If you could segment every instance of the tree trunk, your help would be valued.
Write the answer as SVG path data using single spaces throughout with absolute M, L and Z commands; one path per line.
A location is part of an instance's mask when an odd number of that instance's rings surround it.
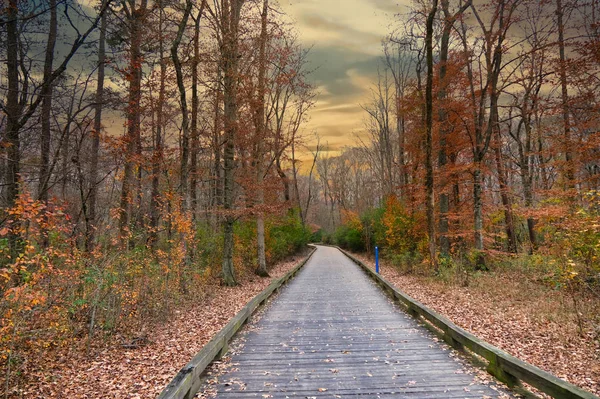
M 234 194 L 235 142 L 238 131 L 238 106 L 237 101 L 238 79 L 238 31 L 241 8 L 244 0 L 231 0 L 230 6 L 228 0 L 224 0 L 222 25 L 223 31 L 222 61 L 224 74 L 224 113 L 225 131 L 224 144 L 224 195 L 223 201 L 225 213 L 223 225 L 224 239 L 222 271 L 223 283 L 229 287 L 237 284 L 234 272 L 233 257 L 234 237 L 233 230 L 235 218 L 232 213 L 234 206 Z
M 140 119 L 141 109 L 140 105 L 141 95 L 142 66 L 141 43 L 142 26 L 147 4 L 147 0 L 142 0 L 140 7 L 136 9 L 133 6 L 130 11 L 129 26 L 130 41 L 129 62 L 129 87 L 127 111 L 127 130 L 125 138 L 125 159 L 124 172 L 121 191 L 120 204 L 119 231 L 122 245 L 127 245 L 130 232 L 131 209 L 132 199 L 132 190 L 134 183 L 135 169 L 138 162 L 136 155 L 140 133 Z
M 182 210 L 185 211 L 188 209 L 187 203 L 188 191 L 187 186 L 188 182 L 189 162 L 189 146 L 190 142 L 189 133 L 189 111 L 187 105 L 186 87 L 185 87 L 181 62 L 178 55 L 178 51 L 191 11 L 193 4 L 192 0 L 186 0 L 186 7 L 182 19 L 179 25 L 177 35 L 171 47 L 171 54 L 176 74 L 177 84 L 180 96 L 180 108 L 182 116 L 182 129 L 181 148 L 180 171 L 180 190 Z
M 514 227 L 514 221 L 512 209 L 512 202 L 508 192 L 509 190 L 501 148 L 501 139 L 499 126 L 494 127 L 496 133 L 495 159 L 497 168 L 498 178 L 500 189 L 501 199 L 504 209 L 505 226 L 508 243 L 508 251 L 512 253 L 517 253 L 517 240 Z M 497 116 L 496 118 L 496 126 L 498 123 Z M 497 115 L 497 111 L 493 111 L 496 115 Z
M 448 177 L 444 170 L 447 164 L 447 137 L 451 134 L 452 130 L 451 126 L 448 122 L 448 113 L 445 102 L 447 97 L 447 67 L 450 37 L 452 29 L 457 18 L 459 18 L 471 4 L 471 0 L 466 1 L 455 14 L 451 15 L 449 9 L 449 0 L 442 0 L 441 4 L 444 15 L 444 24 L 441 38 L 439 68 L 439 86 L 438 95 L 439 105 L 438 118 L 440 129 L 438 161 L 438 165 L 443 177 L 442 185 L 445 187 L 440 194 L 439 203 L 440 216 L 439 218 L 440 252 L 442 256 L 448 256 L 450 249 L 450 241 L 447 234 L 449 230 L 448 213 L 450 209 L 449 195 L 447 191 L 449 184 Z
M 473 181 L 474 223 L 474 230 L 475 248 L 479 251 L 483 251 L 484 247 L 483 238 L 483 215 L 482 210 L 483 206 L 482 191 L 482 180 L 481 161 L 476 159 L 475 168 L 473 175 Z
M 162 0 L 158 2 L 159 12 L 159 27 L 162 31 L 159 34 L 159 52 L 160 62 L 158 103 L 156 109 L 157 118 L 156 122 L 154 142 L 154 149 L 152 159 L 152 175 L 151 190 L 150 207 L 149 211 L 150 215 L 149 241 L 150 247 L 154 250 L 158 241 L 158 228 L 160 216 L 159 208 L 160 188 L 160 176 L 162 172 L 163 152 L 162 140 L 163 142 L 164 110 L 166 79 L 166 67 L 164 49 L 164 36 L 162 32 L 164 20 L 164 5 Z
M 258 91 L 257 108 L 255 117 L 256 121 L 256 140 L 257 152 L 256 150 L 257 195 L 256 202 L 258 206 L 257 215 L 257 235 L 258 265 L 256 274 L 262 277 L 268 277 L 265 249 L 265 236 L 264 213 L 262 208 L 264 205 L 264 153 L 265 128 L 265 105 L 266 83 L 266 74 L 267 64 L 266 56 L 267 32 L 268 10 L 269 4 L 268 0 L 264 0 L 261 18 L 261 27 L 259 57 L 258 86 Z
M 100 143 L 100 138 L 102 127 L 102 114 L 104 98 L 105 58 L 105 49 L 107 22 L 106 12 L 101 19 L 98 53 L 98 61 L 97 82 L 95 102 L 95 112 L 90 163 L 89 180 L 90 185 L 88 198 L 89 218 L 89 223 L 86 224 L 86 238 L 85 245 L 86 251 L 90 251 L 94 244 L 97 225 L 97 213 L 98 173 L 98 166 Z
M 566 69 L 566 61 L 564 37 L 564 23 L 563 18 L 564 12 L 562 0 L 556 0 L 556 11 L 557 19 L 559 55 L 560 59 L 559 74 L 561 85 L 561 96 L 563 123 L 563 148 L 565 156 L 565 166 L 564 171 L 566 188 L 573 189 L 575 185 L 574 178 L 573 161 L 573 157 L 571 149 L 571 124 L 570 119 L 568 85 Z
M 474 225 L 475 247 L 480 253 L 476 262 L 476 267 L 483 270 L 487 269 L 483 252 L 483 218 L 482 213 L 483 209 L 482 188 L 482 164 L 497 126 L 498 114 L 498 102 L 499 98 L 498 83 L 502 67 L 502 57 L 504 50 L 504 39 L 512 22 L 511 18 L 519 3 L 518 1 L 510 2 L 503 0 L 495 4 L 497 17 L 493 18 L 492 27 L 486 28 L 476 8 L 470 5 L 482 30 L 485 34 L 485 45 L 484 49 L 486 76 L 484 88 L 479 95 L 478 105 L 476 107 L 476 96 L 474 88 L 472 68 L 469 63 L 468 70 L 475 125 L 475 137 L 473 150 L 474 160 L 474 170 L 473 174 L 474 184 Z M 463 35 L 463 47 L 468 54 L 466 38 Z M 499 24 L 496 31 L 492 32 L 495 23 Z M 463 23 L 463 33 L 466 37 L 466 28 Z M 486 100 L 489 92 L 489 107 Z M 486 118 L 486 108 L 490 110 Z
M 447 185 L 445 170 L 447 162 L 447 137 L 451 131 L 448 121 L 448 114 L 445 103 L 447 95 L 446 87 L 448 82 L 446 81 L 449 43 L 453 22 L 450 18 L 449 11 L 449 0 L 442 0 L 441 4 L 444 15 L 444 26 L 441 39 L 439 67 L 438 112 L 438 120 L 440 128 L 439 135 L 439 143 L 438 166 L 442 174 L 442 186 Z M 449 208 L 449 195 L 443 187 L 439 199 L 439 236 L 440 252 L 441 256 L 448 256 L 450 248 L 450 242 L 447 235 L 449 228 L 448 216 Z
M 40 156 L 41 160 L 37 199 L 47 205 L 49 196 L 48 187 L 50 178 L 49 174 L 50 160 L 51 130 L 51 122 L 50 124 L 52 105 L 53 85 L 50 85 L 42 100 L 41 111 L 41 149 Z M 48 81 L 52 74 L 53 69 L 54 53 L 57 36 L 57 30 L 58 26 L 57 17 L 57 5 L 56 0 L 49 0 L 50 14 L 50 20 L 43 72 L 43 77 L 44 81 Z M 47 237 L 42 240 L 44 246 L 47 246 Z
M 304 225 L 305 221 L 303 217 L 303 210 L 299 191 L 297 175 L 297 168 L 296 163 L 297 161 L 295 157 L 295 146 L 296 142 L 294 137 L 291 142 L 292 168 L 292 174 L 293 182 L 294 196 L 301 220 L 302 225 Z
M 405 119 L 404 115 L 398 115 L 397 120 L 397 127 L 399 150 L 398 148 L 399 153 L 398 160 L 400 171 L 399 170 L 400 178 L 400 194 L 401 198 L 406 199 L 406 188 L 408 183 L 408 179 L 406 163 L 405 156 L 405 146 L 406 128 Z
M 533 205 L 533 173 L 532 169 L 534 164 L 531 152 L 533 138 L 531 124 L 531 118 L 525 109 L 523 111 L 525 121 L 524 125 L 526 134 L 526 142 L 524 152 L 521 146 L 519 152 L 521 168 L 521 181 L 523 188 L 523 193 L 525 201 L 525 205 L 527 209 L 531 209 Z M 530 253 L 533 253 L 537 247 L 537 242 L 535 228 L 535 219 L 528 215 L 527 222 L 528 232 L 530 244 Z M 544 171 L 544 167 L 542 163 L 540 163 L 540 169 L 543 175 Z M 540 161 L 543 161 L 543 155 L 540 151 Z
M 429 239 L 429 245 L 430 263 L 436 271 L 437 269 L 436 241 L 435 232 L 435 221 L 434 208 L 435 208 L 432 153 L 433 151 L 433 49 L 433 27 L 435 16 L 437 12 L 438 0 L 432 0 L 432 7 L 428 14 L 426 26 L 426 36 L 425 40 L 427 69 L 426 86 L 426 164 L 426 204 L 427 224 Z
M 8 91 L 6 99 L 6 111 L 7 119 L 6 130 L 7 154 L 6 199 L 7 209 L 15 206 L 19 194 L 20 150 L 19 123 L 21 108 L 19 101 L 19 74 L 18 69 L 19 65 L 18 0 L 9 0 L 8 6 L 6 10 L 6 16 L 7 20 L 6 25 L 7 35 L 6 39 L 7 53 L 7 77 Z M 12 228 L 8 236 L 11 258 L 16 260 L 18 253 L 18 234 Z
M 286 174 L 281 165 L 281 161 L 279 156 L 278 156 L 275 161 L 277 173 L 281 180 L 283 184 L 284 188 L 284 201 L 289 204 L 291 200 L 290 187 L 289 183 L 289 179 Z M 290 211 L 292 207 L 290 205 L 289 209 Z
M 192 84 L 191 88 L 192 94 L 191 133 L 191 153 L 189 173 L 190 175 L 190 196 L 192 216 L 193 220 L 196 221 L 198 210 L 197 185 L 198 173 L 198 157 L 199 147 L 198 116 L 199 99 L 198 96 L 198 68 L 200 56 L 200 24 L 206 2 L 207 1 L 203 0 L 200 10 L 195 21 L 193 45 L 194 45 L 194 55 L 192 63 Z
M 222 166 L 221 163 L 221 158 L 222 152 L 221 148 L 222 144 L 221 123 L 222 119 L 221 112 L 222 93 L 220 88 L 222 76 L 222 65 L 217 65 L 217 83 L 215 87 L 213 138 L 213 172 L 212 191 L 211 189 L 212 197 L 211 203 L 213 207 L 218 208 L 222 205 L 223 197 Z M 219 218 L 218 213 L 215 213 L 215 225 L 219 224 Z

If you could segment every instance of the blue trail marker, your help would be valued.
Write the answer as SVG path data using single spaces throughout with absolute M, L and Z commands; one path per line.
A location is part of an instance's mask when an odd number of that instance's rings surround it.
M 380 274 L 379 273 L 379 250 L 377 246 L 375 248 L 375 259 L 376 273 Z

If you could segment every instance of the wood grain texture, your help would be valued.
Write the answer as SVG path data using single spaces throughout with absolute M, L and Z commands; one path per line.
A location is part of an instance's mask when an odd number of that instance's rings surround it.
M 314 249 L 305 260 L 281 278 L 275 280 L 266 288 L 245 305 L 228 323 L 225 327 L 214 336 L 196 355 L 187 365 L 182 368 L 179 372 L 161 393 L 158 397 L 160 399 L 175 399 L 192 398 L 197 393 L 201 386 L 201 376 L 204 371 L 214 360 L 219 358 L 225 354 L 228 349 L 228 343 L 243 326 L 252 314 L 272 295 L 282 286 L 298 273 L 311 257 L 315 253 Z
M 499 393 L 489 386 L 478 383 L 473 375 L 467 373 L 464 365 L 453 357 L 449 349 L 434 339 L 434 335 L 401 310 L 363 273 L 359 267 L 337 249 L 319 246 L 315 254 L 293 281 L 285 287 L 254 328 L 244 334 L 244 348 L 232 356 L 230 369 L 218 378 L 217 398 L 251 398 L 376 397 L 445 398 L 498 397 Z
M 347 252 L 337 248 L 362 269 L 379 285 L 406 308 L 407 312 L 416 318 L 430 324 L 446 342 L 459 349 L 467 349 L 488 361 L 488 372 L 500 380 L 512 386 L 520 385 L 523 381 L 556 399 L 600 399 L 596 396 L 547 372 L 510 355 L 454 324 L 450 320 L 430 309 L 421 303 L 402 292 L 384 278 Z

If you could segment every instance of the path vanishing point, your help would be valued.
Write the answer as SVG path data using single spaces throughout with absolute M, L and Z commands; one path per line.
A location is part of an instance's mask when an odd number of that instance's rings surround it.
M 212 384 L 217 390 L 217 398 L 344 398 L 365 397 L 372 398 L 496 398 L 502 395 L 490 385 L 479 382 L 473 374 L 464 371 L 470 367 L 454 356 L 448 348 L 397 306 L 348 258 L 336 248 L 319 246 L 313 256 L 300 272 L 280 293 L 272 302 L 256 325 L 241 335 L 242 345 L 232 354 L 229 368 Z

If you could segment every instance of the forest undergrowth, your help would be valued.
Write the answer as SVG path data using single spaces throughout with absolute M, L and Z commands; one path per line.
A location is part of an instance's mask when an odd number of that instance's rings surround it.
M 224 287 L 214 284 L 205 286 L 205 297 L 182 303 L 166 322 L 139 323 L 134 335 L 130 334 L 134 331 L 116 333 L 93 341 L 86 355 L 85 340 L 79 340 L 73 345 L 62 347 L 45 353 L 42 361 L 32 359 L 27 375 L 8 397 L 47 398 L 61 397 L 78 398 L 100 397 L 123 398 L 145 398 L 156 397 L 184 365 L 251 299 L 265 288 L 274 279 L 281 277 L 299 263 L 307 254 L 306 250 L 288 257 L 269 269 L 270 278 L 262 278 L 250 273 L 244 273 L 239 276 L 239 285 L 232 287 Z
M 212 230 L 210 225 L 198 222 L 193 229 L 190 216 L 175 206 L 165 218 L 169 231 L 154 247 L 143 245 L 120 245 L 106 233 L 99 234 L 99 244 L 91 251 L 82 251 L 71 220 L 59 205 L 48 207 L 24 194 L 11 212 L 17 222 L 0 231 L 0 253 L 5 261 L 0 263 L 0 290 L 5 293 L 0 300 L 0 355 L 4 397 L 89 397 L 90 392 L 111 397 L 142 392 L 141 397 L 148 397 L 148 389 L 160 390 L 176 373 L 247 301 L 270 283 L 271 279 L 257 277 L 256 224 L 254 220 L 240 218 L 234 225 L 236 276 L 239 288 L 223 287 L 220 268 L 223 237 Z M 300 252 L 311 236 L 295 212 L 290 212 L 287 216 L 266 218 L 265 223 L 265 254 L 271 277 L 280 276 L 293 266 L 295 260 L 289 256 Z M 7 242 L 14 233 L 20 237 L 18 255 L 13 257 Z M 130 235 L 135 242 L 144 242 L 145 232 L 133 230 Z
M 600 300 L 597 296 L 578 291 L 575 302 L 573 295 L 548 283 L 548 279 L 540 278 L 540 270 L 530 256 L 500 261 L 487 272 L 468 273 L 463 270 L 447 270 L 437 276 L 424 272 L 413 272 L 388 260 L 382 260 L 380 268 L 382 275 L 405 293 L 445 316 L 455 323 L 488 342 L 527 362 L 598 395 L 600 391 Z M 374 257 L 363 253 L 356 256 L 374 269 Z

